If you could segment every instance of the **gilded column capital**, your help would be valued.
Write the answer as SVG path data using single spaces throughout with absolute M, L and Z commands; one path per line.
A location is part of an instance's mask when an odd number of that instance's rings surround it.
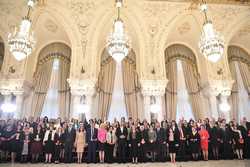
M 211 80 L 209 81 L 210 85 L 209 83 L 211 89 L 214 93 L 218 95 L 220 94 L 224 96 L 230 96 L 232 88 L 234 81 L 235 80 L 230 80 L 230 79 L 228 80 Z
M 7 95 L 11 93 L 16 94 L 14 95 L 19 95 L 24 93 L 24 86 L 25 80 L 21 79 L 1 79 L 0 82 L 0 92 L 5 95 Z

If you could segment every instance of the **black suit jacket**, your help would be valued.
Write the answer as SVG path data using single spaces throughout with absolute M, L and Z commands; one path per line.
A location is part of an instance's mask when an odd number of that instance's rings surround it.
M 73 145 L 75 141 L 76 136 L 76 132 L 74 128 L 72 128 L 69 132 L 69 129 L 67 128 L 64 133 L 64 140 L 65 144 L 72 144 Z
M 86 135 L 86 141 L 87 143 L 91 142 L 91 128 L 90 126 L 87 130 Z M 92 141 L 97 141 L 98 130 L 95 128 L 94 127 L 94 132 L 92 137 Z
M 116 134 L 118 141 L 119 143 L 119 141 L 123 141 L 127 139 L 128 133 L 127 128 L 125 127 L 123 128 L 123 132 L 122 132 L 120 127 L 119 126 L 116 130 Z M 125 138 L 121 138 L 122 134 L 124 137 Z

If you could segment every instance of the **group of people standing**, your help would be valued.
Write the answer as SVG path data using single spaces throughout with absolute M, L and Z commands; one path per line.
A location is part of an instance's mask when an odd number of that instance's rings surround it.
M 80 163 L 84 162 L 91 163 L 109 163 L 118 162 L 123 163 L 130 162 L 135 163 L 153 161 L 151 162 L 159 161 L 163 162 L 169 159 L 173 163 L 177 161 L 199 160 L 202 159 L 206 161 L 210 159 L 231 159 L 236 158 L 241 159 L 246 158 L 250 158 L 250 123 L 244 118 L 240 125 L 233 120 L 227 123 L 225 119 L 211 120 L 208 119 L 193 121 L 180 120 L 179 122 L 166 120 L 159 122 L 155 120 L 150 123 L 145 120 L 141 121 L 130 118 L 126 121 L 123 117 L 120 122 L 116 120 L 112 123 L 92 119 L 88 121 L 77 122 L 77 120 L 61 122 L 61 118 L 52 122 L 46 117 L 35 121 L 31 120 L 4 120 L 0 121 L 0 149 L 1 153 L 0 162 L 6 162 L 10 161 L 15 162 L 30 162 L 61 163 L 59 162 L 70 163 L 75 162 Z

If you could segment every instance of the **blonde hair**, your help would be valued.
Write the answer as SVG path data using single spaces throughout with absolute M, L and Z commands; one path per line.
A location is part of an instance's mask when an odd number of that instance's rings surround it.
M 101 123 L 100 126 L 100 128 L 105 129 L 106 128 L 106 124 L 105 123 Z

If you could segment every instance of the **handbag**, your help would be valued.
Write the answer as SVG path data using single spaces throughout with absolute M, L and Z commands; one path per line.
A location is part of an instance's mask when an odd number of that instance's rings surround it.
M 244 144 L 244 139 L 242 138 L 240 138 L 239 141 L 240 144 Z

